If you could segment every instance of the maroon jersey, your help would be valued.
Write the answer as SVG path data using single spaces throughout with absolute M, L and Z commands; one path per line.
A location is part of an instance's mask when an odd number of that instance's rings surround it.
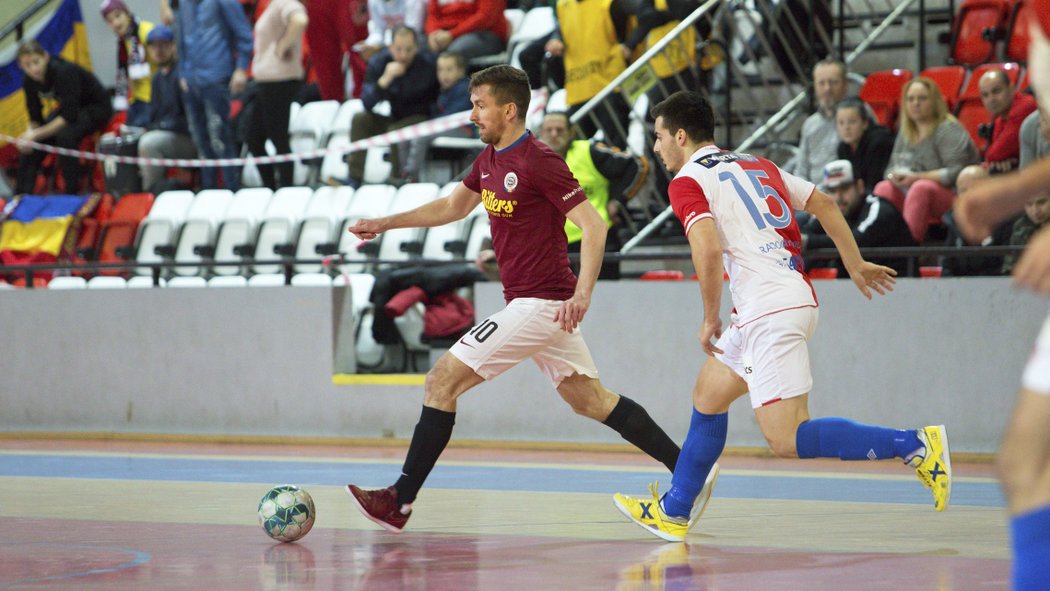
M 523 137 L 500 151 L 489 144 L 476 159 L 470 172 L 463 182 L 467 188 L 482 195 L 482 201 L 490 219 L 492 239 L 507 302 L 519 297 L 531 297 L 555 300 L 568 300 L 575 291 L 576 278 L 570 269 L 564 227 L 567 212 L 586 200 L 586 195 L 562 158 L 536 139 L 529 131 Z

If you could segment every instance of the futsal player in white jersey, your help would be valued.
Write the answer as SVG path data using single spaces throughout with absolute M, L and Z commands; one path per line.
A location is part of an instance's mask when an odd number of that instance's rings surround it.
M 1050 590 L 1050 314 L 1044 323 L 1022 376 L 1022 385 L 997 458 L 998 470 L 1009 504 L 1012 549 L 1014 557 L 1011 588 L 1015 591 Z M 1050 186 L 1050 157 L 1044 157 L 1018 172 L 993 178 L 978 185 L 955 205 L 955 218 L 965 236 L 974 244 L 989 235 L 996 224 L 1020 212 L 1030 198 Z M 1043 114 L 1050 114 L 1050 0 L 1035 0 L 1031 5 L 1036 22 L 1031 23 L 1028 66 L 1031 83 Z M 1050 296 L 1050 232 L 1043 230 L 1032 238 L 1013 271 L 1013 284 Z
M 713 358 L 706 361 L 694 386 L 692 419 L 668 492 L 661 498 L 653 485 L 650 498 L 615 495 L 615 504 L 624 514 L 653 534 L 670 541 L 682 541 L 688 529 L 690 510 L 726 441 L 728 410 L 732 402 L 748 392 L 760 427 L 774 453 L 785 458 L 836 457 L 845 460 L 875 460 L 899 458 L 915 469 L 921 481 L 932 490 L 937 512 L 948 507 L 951 485 L 951 468 L 946 432 L 942 425 L 909 431 L 862 424 L 841 417 L 809 418 L 808 397 L 812 384 L 807 343 L 817 325 L 818 301 L 802 265 L 800 232 L 793 213 L 801 208 L 817 218 L 833 241 L 852 280 L 866 298 L 892 290 L 894 270 L 865 261 L 835 201 L 807 181 L 782 171 L 770 161 L 747 154 L 719 150 L 713 143 L 714 122 L 711 106 L 699 92 L 677 92 L 653 108 L 656 132 L 655 150 L 674 177 L 668 190 L 672 207 L 684 227 L 700 283 L 705 317 L 698 337 L 705 353 Z M 723 271 L 728 273 L 734 308 L 728 327 L 720 319 Z

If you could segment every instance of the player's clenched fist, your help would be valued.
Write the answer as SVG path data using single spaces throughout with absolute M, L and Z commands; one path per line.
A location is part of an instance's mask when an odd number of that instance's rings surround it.
M 363 240 L 369 240 L 373 239 L 384 230 L 379 220 L 371 219 L 359 219 L 352 225 L 348 227 L 348 232 L 352 233 L 356 237 Z

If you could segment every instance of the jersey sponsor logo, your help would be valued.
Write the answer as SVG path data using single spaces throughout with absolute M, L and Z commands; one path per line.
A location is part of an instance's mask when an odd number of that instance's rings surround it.
M 746 162 L 758 162 L 757 157 L 748 154 L 729 152 L 717 153 L 704 156 L 694 162 L 706 168 L 710 169 L 721 164 L 725 164 L 739 161 Z
M 494 217 L 512 217 L 516 206 L 518 202 L 514 200 L 498 199 L 494 190 L 482 189 L 482 202 L 487 212 Z
M 582 186 L 578 186 L 562 197 L 562 202 L 567 201 L 577 194 L 583 191 Z
M 760 245 L 758 249 L 760 253 L 765 254 L 776 250 L 793 248 L 797 250 L 801 250 L 801 242 L 793 240 L 780 239 L 780 240 L 771 241 L 764 244 Z
M 508 172 L 504 179 L 504 188 L 506 192 L 510 193 L 514 191 L 518 185 L 518 179 L 517 175 L 513 172 Z
M 488 178 L 490 175 L 490 173 L 481 172 L 481 178 L 484 179 Z

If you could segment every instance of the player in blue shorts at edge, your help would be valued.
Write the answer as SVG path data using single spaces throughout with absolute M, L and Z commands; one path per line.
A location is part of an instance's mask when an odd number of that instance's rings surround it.
M 400 478 L 389 488 L 368 491 L 351 484 L 345 487 L 365 517 L 388 530 L 400 533 L 406 524 L 418 492 L 451 437 L 459 395 L 486 380 L 491 379 L 530 357 L 575 412 L 607 424 L 636 446 L 673 471 L 681 450 L 638 404 L 603 387 L 578 326 L 588 310 L 601 263 L 607 227 L 562 159 L 524 128 L 531 95 L 528 79 L 523 70 L 500 64 L 474 74 L 469 85 L 473 107 L 471 118 L 486 146 L 463 181 L 449 195 L 412 210 L 384 217 L 358 220 L 348 230 L 365 241 L 395 228 L 440 226 L 466 217 L 481 202 L 489 215 L 493 245 L 504 286 L 507 307 L 476 325 L 444 354 L 427 374 L 422 412 L 411 441 Z M 570 270 L 564 226 L 567 217 L 583 230 L 579 278 Z
M 704 316 L 698 338 L 705 353 L 713 358 L 704 363 L 693 391 L 693 410 L 690 425 L 668 492 L 660 498 L 654 483 L 649 498 L 614 495 L 615 505 L 634 522 L 666 541 L 683 541 L 692 515 L 698 517 L 694 501 L 709 498 L 711 483 L 700 493 L 726 443 L 729 404 L 749 392 L 758 423 L 774 454 L 787 458 L 839 458 L 843 460 L 878 460 L 898 457 L 914 468 L 923 484 L 932 490 L 937 512 L 947 508 L 952 484 L 948 444 L 944 425 L 908 431 L 862 424 L 841 417 L 810 418 L 806 402 L 812 385 L 807 343 L 817 325 L 818 311 L 816 296 L 802 265 L 800 231 L 793 214 L 800 208 L 817 217 L 834 242 L 852 281 L 866 298 L 892 290 L 895 270 L 863 260 L 851 231 L 833 200 L 811 183 L 787 173 L 765 158 L 720 150 L 714 144 L 714 121 L 711 105 L 698 93 L 681 91 L 652 108 L 656 132 L 655 151 L 674 176 L 668 190 L 672 208 L 684 227 L 701 288 Z M 720 315 L 724 268 L 735 308 L 725 333 Z

